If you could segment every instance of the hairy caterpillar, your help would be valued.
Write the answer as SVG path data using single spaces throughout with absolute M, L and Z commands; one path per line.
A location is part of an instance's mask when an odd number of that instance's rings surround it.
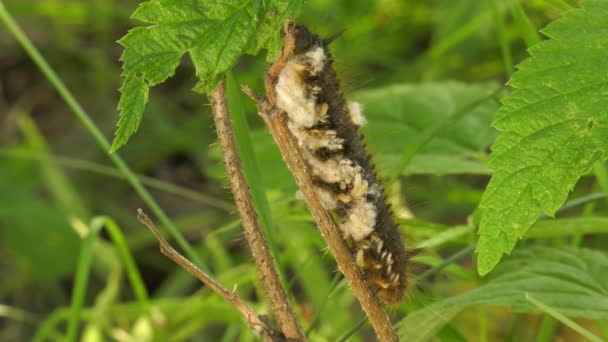
M 335 72 L 332 68 L 332 57 L 327 47 L 333 38 L 324 40 L 312 33 L 305 27 L 288 22 L 283 31 L 284 45 L 281 55 L 267 71 L 266 88 L 269 103 L 286 113 L 287 127 L 297 142 L 302 156 L 306 163 L 317 194 L 324 208 L 337 215 L 340 230 L 365 278 L 367 285 L 379 300 L 387 304 L 396 303 L 402 298 L 407 286 L 406 266 L 408 258 L 402 239 L 382 187 L 375 174 L 374 167 L 367 153 L 359 127 L 365 123 L 361 105 L 355 102 L 347 103 L 340 89 L 340 85 Z

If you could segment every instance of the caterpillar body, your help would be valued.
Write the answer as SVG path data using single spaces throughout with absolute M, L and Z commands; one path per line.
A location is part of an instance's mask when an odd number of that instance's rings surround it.
M 380 301 L 387 304 L 396 303 L 402 298 L 407 287 L 406 265 L 408 258 L 398 227 L 364 144 L 359 128 L 365 121 L 360 103 L 346 101 L 340 89 L 340 84 L 332 65 L 332 57 L 327 47 L 329 42 L 310 32 L 306 27 L 288 22 L 283 30 L 284 46 L 280 57 L 272 64 L 267 73 L 266 88 L 269 102 L 286 113 L 287 127 L 297 142 L 302 156 L 306 163 L 317 194 L 324 208 L 334 213 L 339 221 L 338 225 L 368 286 Z

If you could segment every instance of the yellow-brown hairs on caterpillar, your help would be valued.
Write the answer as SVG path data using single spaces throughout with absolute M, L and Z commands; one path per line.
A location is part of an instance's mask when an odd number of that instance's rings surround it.
M 340 89 L 340 85 L 332 65 L 332 58 L 327 46 L 334 37 L 325 40 L 310 32 L 306 27 L 287 22 L 282 32 L 284 44 L 281 54 L 267 71 L 266 90 L 269 103 L 286 113 L 287 127 L 297 142 L 302 156 L 306 162 L 317 194 L 324 208 L 334 213 L 339 219 L 338 225 L 371 291 L 384 304 L 396 304 L 403 296 L 408 284 L 406 273 L 408 255 L 382 187 L 376 176 L 373 165 L 366 151 L 359 128 L 366 123 L 360 103 L 346 101 Z

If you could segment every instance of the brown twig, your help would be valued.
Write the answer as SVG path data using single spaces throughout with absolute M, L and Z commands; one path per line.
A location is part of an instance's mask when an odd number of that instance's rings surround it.
M 248 88 L 243 86 L 242 90 L 257 103 L 260 114 L 266 123 L 286 163 L 297 183 L 311 213 L 337 262 L 338 267 L 347 279 L 354 293 L 370 321 L 380 341 L 399 341 L 388 318 L 365 283 L 351 253 L 342 237 L 342 233 L 332 218 L 331 214 L 322 205 L 314 188 L 308 167 L 301 155 L 296 141 L 286 125 L 286 114 L 276 108 L 276 95 L 275 86 L 279 76 L 296 47 L 296 27 L 293 21 L 287 20 L 282 31 L 284 44 L 280 56 L 270 67 L 266 73 L 265 85 L 267 98 L 258 95 Z
M 264 287 L 269 298 L 272 309 L 286 338 L 305 342 L 306 338 L 287 299 L 286 295 L 275 269 L 272 257 L 268 248 L 266 240 L 259 225 L 257 217 L 247 183 L 241 170 L 241 162 L 236 147 L 226 97 L 225 81 L 222 81 L 210 95 L 210 97 L 217 134 L 224 153 L 224 160 L 231 189 L 235 199 L 236 205 L 241 217 L 245 235 L 251 250 Z
M 149 228 L 156 237 L 159 242 L 161 252 L 201 281 L 204 284 L 228 301 L 238 310 L 239 310 L 252 330 L 263 336 L 268 341 L 285 341 L 284 337 L 281 333 L 276 331 L 261 317 L 254 312 L 241 298 L 236 295 L 235 291 L 230 291 L 224 287 L 184 257 L 170 245 L 146 214 L 141 209 L 137 209 L 138 220 Z
M 291 171 L 313 217 L 331 252 L 335 257 L 339 270 L 344 274 L 372 325 L 379 341 L 399 341 L 388 318 L 366 285 L 351 253 L 343 240 L 341 232 L 329 213 L 320 202 L 312 182 L 307 166 L 300 153 L 293 136 L 287 127 L 285 121 L 285 113 L 278 110 L 265 98 L 256 94 L 245 85 L 241 89 L 256 102 L 260 113 L 267 125 L 288 167 Z

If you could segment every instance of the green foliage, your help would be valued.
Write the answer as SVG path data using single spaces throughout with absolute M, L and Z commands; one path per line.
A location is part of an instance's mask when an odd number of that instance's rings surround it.
M 364 129 L 366 141 L 378 164 L 378 170 L 385 175 L 418 174 L 487 174 L 489 170 L 484 166 L 485 150 L 495 138 L 495 132 L 489 125 L 498 106 L 491 96 L 495 86 L 491 84 L 466 84 L 458 82 L 443 82 L 418 85 L 401 84 L 358 92 L 353 97 L 363 104 L 368 122 Z
M 300 6 L 300 0 L 275 0 L 271 1 L 253 0 L 240 1 L 232 0 L 219 0 L 209 1 L 199 0 L 187 2 L 179 0 L 151 0 L 141 4 L 131 17 L 151 26 L 134 28 L 118 42 L 126 48 L 122 56 L 124 81 L 121 90 L 121 99 L 119 107 L 121 114 L 111 152 L 120 148 L 137 129 L 144 110 L 149 86 L 161 83 L 173 75 L 184 54 L 188 53 L 194 65 L 199 82 L 194 89 L 204 93 L 211 91 L 227 71 L 233 67 L 243 53 L 256 54 L 263 48 L 269 49 L 269 56 L 274 56 L 279 46 L 279 29 L 286 19 L 296 14 Z
M 535 312 L 540 309 L 525 298 L 528 294 L 558 311 L 568 316 L 595 319 L 608 319 L 608 255 L 602 252 L 583 249 L 561 249 L 544 247 L 521 248 L 497 267 L 493 278 L 487 283 L 465 294 L 442 301 L 436 305 L 442 307 L 480 305 L 506 305 L 519 312 Z
M 604 33 L 608 28 L 608 4 L 604 1 L 586 1 L 583 9 L 566 12 L 565 16 L 542 30 L 550 39 L 530 47 L 531 58 L 521 63 L 510 81 L 515 91 L 503 100 L 503 105 L 496 115 L 493 125 L 502 133 L 493 145 L 490 166 L 495 171 L 480 204 L 482 211 L 479 233 L 478 256 L 478 272 L 483 275 L 492 270 L 504 253 L 510 253 L 517 242 L 536 220 L 541 211 L 552 216 L 563 203 L 580 177 L 588 172 L 596 161 L 605 161 L 607 152 L 608 126 L 605 121 L 608 117 L 608 101 L 605 95 L 608 84 L 608 74 L 600 71 L 608 68 L 608 36 Z
M 113 152 L 126 143 L 131 135 L 136 132 L 142 117 L 148 98 L 149 87 L 143 78 L 135 76 L 127 76 L 120 90 L 122 95 L 118 107 L 121 113 L 119 121 L 117 125 L 116 136 L 112 143 L 111 152 Z
M 406 341 L 426 341 L 431 339 L 463 309 L 459 307 L 437 308 L 439 307 L 427 307 L 429 308 L 419 310 L 409 315 L 398 323 L 395 327 L 396 328 L 400 339 Z
M 347 99 L 362 102 L 368 123 L 362 130 L 408 247 L 419 249 L 410 266 L 413 287 L 402 304 L 386 310 L 402 340 L 475 341 L 571 340 L 576 332 L 588 338 L 608 338 L 607 310 L 608 170 L 602 161 L 605 137 L 606 1 L 586 1 L 578 11 L 565 1 L 390 0 L 378 1 L 179 0 L 121 1 L 23 0 L 0 3 L 0 19 L 12 34 L 0 35 L 0 129 L 0 270 L 0 301 L 3 310 L 1 340 L 64 341 L 67 331 L 78 340 L 257 340 L 236 309 L 161 255 L 155 237 L 135 220 L 135 209 L 142 206 L 167 234 L 171 244 L 228 288 L 233 288 L 259 313 L 272 316 L 230 194 L 206 96 L 190 91 L 194 83 L 203 92 L 229 72 L 228 97 L 238 147 L 257 210 L 285 278 L 286 286 L 309 340 L 367 340 L 373 333 L 368 325 L 357 326 L 364 317 L 302 201 L 298 199 L 294 182 L 253 104 L 238 91 L 239 82 L 261 90 L 265 69 L 281 45 L 278 32 L 288 16 L 324 36 L 347 29 L 330 47 Z M 476 245 L 491 255 L 506 253 L 510 243 L 521 237 L 520 245 L 486 277 L 479 277 L 472 254 Z M 83 223 L 105 228 L 81 255 Z M 516 89 L 500 103 L 497 99 L 510 91 L 500 85 L 507 79 L 504 60 L 520 66 L 510 83 Z M 525 211 L 530 230 L 516 234 L 511 218 Z M 122 112 L 112 149 L 104 136 L 113 130 L 115 103 Z M 123 67 L 115 62 L 121 47 L 114 43 L 135 24 L 128 19 L 144 22 L 121 39 Z M 545 42 L 535 30 L 550 23 Z M 488 230 L 488 215 L 504 215 Z M 525 201 L 508 201 L 518 194 L 534 196 Z M 138 129 L 142 138 L 123 144 Z M 495 182 L 511 175 L 509 188 Z M 74 122 L 66 103 L 86 128 Z M 121 156 L 106 151 L 121 148 Z M 164 81 L 155 93 L 149 88 Z M 482 239 L 477 243 L 480 218 Z
M 542 247 L 533 247 L 516 251 L 496 268 L 489 282 L 464 294 L 435 303 L 413 313 L 397 324 L 401 337 L 428 337 L 428 331 L 435 332 L 450 321 L 457 313 L 470 306 L 479 305 L 499 305 L 508 306 L 516 312 L 537 312 L 541 309 L 527 298 L 532 297 L 545 304 L 558 312 L 567 316 L 592 319 L 608 319 L 608 254 L 584 249 L 562 249 Z M 418 338 L 414 340 L 424 340 L 424 338 Z

